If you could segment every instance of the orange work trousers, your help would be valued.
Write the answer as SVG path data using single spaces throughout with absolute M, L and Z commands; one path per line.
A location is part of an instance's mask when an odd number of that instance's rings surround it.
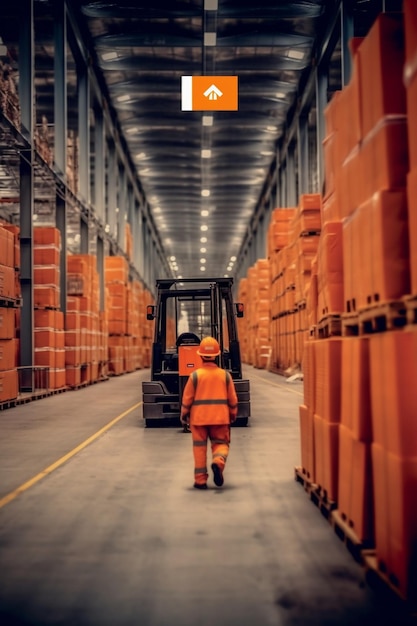
M 209 438 L 211 440 L 212 462 L 217 463 L 223 472 L 225 466 L 229 450 L 230 440 L 230 424 L 196 426 L 190 423 L 190 428 L 192 436 L 194 461 L 194 479 L 196 484 L 205 484 L 208 478 L 207 463 L 207 444 Z

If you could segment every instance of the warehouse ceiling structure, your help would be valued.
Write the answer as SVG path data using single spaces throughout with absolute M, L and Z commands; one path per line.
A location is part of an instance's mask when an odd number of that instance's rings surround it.
M 133 173 L 140 194 L 135 200 L 148 224 L 147 232 L 157 246 L 158 274 L 188 277 L 202 275 L 239 277 L 254 260 L 266 255 L 265 238 L 269 212 L 276 206 L 294 206 L 299 193 L 322 191 L 322 169 L 317 155 L 323 131 L 318 121 L 331 94 L 348 80 L 348 38 L 354 34 L 363 35 L 386 3 L 382 0 L 258 0 L 178 0 L 101 2 L 97 0 L 74 0 L 65 4 L 69 29 L 66 65 L 67 125 L 80 135 L 80 180 L 89 168 L 92 181 L 103 167 L 109 168 L 109 157 L 97 158 L 102 146 L 94 136 L 95 109 L 91 104 L 88 164 L 83 159 L 83 131 L 80 125 L 79 60 L 73 49 L 78 48 L 103 96 L 95 100 L 104 108 L 115 129 L 113 135 L 124 151 L 124 168 Z M 53 126 L 56 102 L 56 3 L 46 0 L 33 0 L 36 127 Z M 237 76 L 238 111 L 182 110 L 181 84 L 184 76 Z M 21 3 L 1 3 L 0 37 L 19 79 L 19 36 Z M 109 211 L 121 211 L 129 195 L 112 191 L 112 181 L 107 178 L 107 213 L 102 213 L 103 228 L 111 240 L 114 234 Z M 46 222 L 54 197 L 46 191 L 53 188 L 51 176 L 43 175 L 37 177 L 38 196 L 35 200 L 39 218 Z M 13 187 L 12 153 L 1 150 L 0 194 Z M 68 210 L 69 251 L 80 239 L 77 211 Z M 320 106 L 317 67 L 326 63 L 326 80 Z M 97 213 L 97 194 L 80 200 L 87 205 L 89 219 Z M 12 200 L 1 207 L 13 212 Z M 125 208 L 125 220 L 129 220 L 129 211 Z

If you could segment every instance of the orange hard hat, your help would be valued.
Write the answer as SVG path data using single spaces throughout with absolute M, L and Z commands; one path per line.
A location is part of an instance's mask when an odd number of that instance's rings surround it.
M 214 358 L 220 354 L 220 348 L 219 344 L 215 338 L 209 336 L 202 339 L 198 351 L 197 349 L 197 354 L 202 357 L 209 358 Z

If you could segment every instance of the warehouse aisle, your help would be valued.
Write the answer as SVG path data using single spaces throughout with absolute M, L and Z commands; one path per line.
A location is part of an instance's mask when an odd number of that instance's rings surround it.
M 250 428 L 233 428 L 231 451 L 223 489 L 193 490 L 191 437 L 177 429 L 143 429 L 140 405 L 141 381 L 149 375 L 146 369 L 73 392 L 65 393 L 0 412 L 0 624 L 18 626 L 188 626 L 351 625 L 406 623 L 390 613 L 382 600 L 364 582 L 363 572 L 299 484 L 294 481 L 294 467 L 299 461 L 298 406 L 302 398 L 302 383 L 291 384 L 268 372 L 246 367 L 252 386 L 252 416 Z M 67 454 L 65 463 L 56 463 Z M 85 447 L 79 445 L 92 438 Z

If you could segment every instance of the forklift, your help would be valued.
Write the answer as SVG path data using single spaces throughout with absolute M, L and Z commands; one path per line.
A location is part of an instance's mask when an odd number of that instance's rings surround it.
M 238 414 L 233 426 L 247 426 L 250 415 L 250 393 L 249 380 L 242 379 L 242 369 L 236 319 L 244 315 L 243 303 L 234 303 L 232 294 L 233 278 L 189 278 L 187 279 L 161 279 L 156 281 L 156 304 L 147 306 L 147 319 L 155 321 L 154 335 L 151 356 L 151 381 L 142 381 L 143 413 L 146 427 L 181 426 L 180 412 L 183 390 L 190 374 L 201 365 L 201 358 L 196 354 L 201 340 L 204 336 L 213 336 L 219 343 L 221 352 L 216 361 L 218 365 L 229 372 L 234 382 L 238 399 Z

